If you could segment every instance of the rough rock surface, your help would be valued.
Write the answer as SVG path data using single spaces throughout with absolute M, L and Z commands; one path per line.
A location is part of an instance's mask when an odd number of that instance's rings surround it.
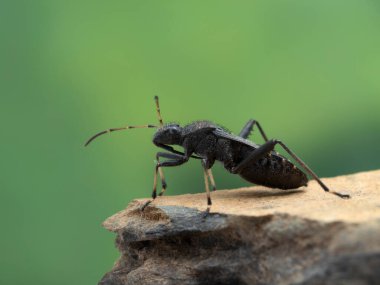
M 99 284 L 106 285 L 137 284 L 319 284 L 380 284 L 380 170 L 322 180 L 333 189 L 351 194 L 352 198 L 345 200 L 323 192 L 315 181 L 311 181 L 308 187 L 290 191 L 267 189 L 260 186 L 230 190 L 219 190 L 212 193 L 213 204 L 211 212 L 205 219 L 203 213 L 206 207 L 206 198 L 204 193 L 159 198 L 141 213 L 140 206 L 145 200 L 136 200 L 131 202 L 126 209 L 107 219 L 104 223 L 105 228 L 117 234 L 116 244 L 122 254 L 111 271 L 105 275 Z

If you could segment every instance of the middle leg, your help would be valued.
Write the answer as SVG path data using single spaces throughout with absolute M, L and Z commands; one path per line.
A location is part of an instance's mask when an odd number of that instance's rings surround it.
M 209 183 L 208 178 L 209 178 L 207 166 L 205 161 L 203 160 L 202 159 L 202 163 L 204 175 L 204 179 L 206 192 L 207 198 L 207 208 L 205 213 L 206 215 L 210 212 L 210 208 L 212 204 L 211 198 L 210 195 Z
M 208 178 L 209 178 L 212 188 L 212 191 L 216 191 L 216 186 L 214 178 L 212 173 L 211 168 L 209 169 L 207 169 Z
M 215 161 L 215 159 L 207 158 L 209 159 L 202 159 L 201 162 L 203 168 L 206 172 L 208 178 L 210 182 L 212 187 L 212 191 L 216 191 L 216 186 L 214 178 L 212 173 L 211 168 L 213 165 Z

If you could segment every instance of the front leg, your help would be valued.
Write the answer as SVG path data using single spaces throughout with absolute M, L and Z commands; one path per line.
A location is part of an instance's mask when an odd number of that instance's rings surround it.
M 157 195 L 156 196 L 157 182 L 157 172 L 159 172 L 161 178 L 162 184 L 162 190 L 159 194 L 161 197 L 166 189 L 166 184 L 165 180 L 163 176 L 162 167 L 166 167 L 177 166 L 183 164 L 189 160 L 188 156 L 169 153 L 158 152 L 156 155 L 157 161 L 155 169 L 154 178 L 154 183 L 153 187 L 152 198 L 155 199 Z M 159 160 L 160 157 L 173 159 L 172 160 L 161 162 Z
M 169 167 L 182 165 L 188 161 L 190 157 L 190 153 L 185 153 L 185 155 L 182 155 L 170 153 L 159 152 L 156 154 L 157 162 L 155 168 L 154 177 L 154 181 L 152 195 L 152 199 L 147 202 L 142 206 L 142 210 L 144 210 L 146 206 L 147 206 L 156 199 L 157 195 L 157 175 L 161 168 L 162 167 Z M 161 162 L 159 160 L 160 157 L 165 158 L 172 159 L 167 161 Z M 166 188 L 166 184 L 163 180 L 163 184 Z M 159 194 L 162 195 L 163 191 Z
M 157 195 L 162 196 L 166 190 L 167 186 L 166 180 L 163 172 L 162 168 L 159 168 L 159 174 L 161 182 L 161 190 L 159 194 Z M 156 159 L 157 163 L 160 163 L 160 160 L 158 155 L 156 155 Z

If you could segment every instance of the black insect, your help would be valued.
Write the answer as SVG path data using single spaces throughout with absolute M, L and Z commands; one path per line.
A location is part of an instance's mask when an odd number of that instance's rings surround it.
M 162 167 L 170 167 L 182 165 L 191 158 L 200 159 L 204 170 L 204 177 L 207 196 L 207 213 L 212 203 L 210 196 L 209 181 L 213 190 L 216 190 L 215 182 L 211 170 L 216 160 L 222 162 L 226 170 L 233 174 L 237 174 L 249 182 L 273 188 L 285 189 L 292 189 L 307 185 L 308 181 L 307 175 L 286 158 L 274 151 L 274 146 L 279 145 L 313 177 L 326 192 L 334 194 L 342 198 L 350 198 L 349 194 L 343 194 L 329 189 L 308 166 L 285 145 L 282 141 L 274 139 L 269 140 L 258 121 L 254 120 L 249 120 L 238 135 L 234 135 L 224 128 L 209 121 L 196 121 L 183 127 L 177 124 L 163 124 L 160 112 L 158 97 L 156 95 L 155 100 L 157 113 L 160 125 L 127 126 L 119 128 L 112 128 L 96 134 L 86 142 L 86 146 L 99 136 L 110 132 L 135 128 L 158 128 L 153 138 L 153 144 L 169 152 L 157 152 L 156 157 L 156 163 L 152 196 L 152 200 L 148 201 L 142 208 L 143 209 L 157 197 L 157 176 L 160 175 L 162 190 L 158 195 L 162 195 L 167 187 L 162 169 Z M 265 143 L 261 145 L 255 144 L 247 139 L 256 124 Z M 184 153 L 174 149 L 171 145 L 177 145 L 183 147 Z M 160 158 L 169 159 L 161 162 Z

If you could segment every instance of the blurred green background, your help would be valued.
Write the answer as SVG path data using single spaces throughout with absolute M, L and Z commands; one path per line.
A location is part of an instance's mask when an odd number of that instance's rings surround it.
M 0 0 L 0 53 L 1 197 L 0 284 L 96 284 L 111 267 L 119 254 L 113 246 L 114 235 L 100 226 L 105 218 L 122 209 L 134 198 L 150 196 L 153 181 L 154 155 L 157 150 L 151 143 L 153 129 L 132 130 L 101 137 L 88 148 L 82 147 L 85 140 L 97 131 L 127 124 L 157 124 L 153 96 L 159 94 L 164 121 L 176 121 L 183 124 L 199 119 L 207 119 L 220 123 L 237 133 L 249 118 L 258 119 L 270 137 L 282 139 L 321 176 L 332 176 L 379 168 L 380 138 L 380 4 L 377 0 L 263 1 L 15 1 Z M 167 169 L 168 195 L 203 192 L 203 177 L 199 162 L 195 161 L 174 169 Z M 217 164 L 214 173 L 219 189 L 241 187 L 248 183 L 226 172 Z M 257 131 L 251 138 L 261 143 Z

